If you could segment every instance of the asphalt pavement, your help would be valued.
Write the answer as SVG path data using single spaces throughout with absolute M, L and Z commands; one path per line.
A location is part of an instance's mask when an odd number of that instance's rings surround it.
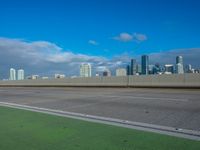
M 132 88 L 52 88 L 42 88 L 32 87 L 20 88 L 2 87 L 0 90 L 0 102 L 12 103 L 29 106 L 46 108 L 50 109 L 76 113 L 97 116 L 117 119 L 143 123 L 161 126 L 170 127 L 170 128 L 200 131 L 200 89 L 162 89 L 154 88 L 156 89 Z

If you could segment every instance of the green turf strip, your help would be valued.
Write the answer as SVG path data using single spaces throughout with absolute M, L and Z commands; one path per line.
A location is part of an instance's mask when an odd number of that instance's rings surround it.
M 0 107 L 0 150 L 200 150 L 200 142 L 179 138 L 157 134 L 153 133 L 145 132 L 124 128 L 101 124 L 78 120 L 55 116 L 34 112 L 4 107 Z

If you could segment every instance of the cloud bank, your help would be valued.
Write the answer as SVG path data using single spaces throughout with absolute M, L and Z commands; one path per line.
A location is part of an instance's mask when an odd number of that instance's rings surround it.
M 68 76 L 79 75 L 79 65 L 82 63 L 91 63 L 94 71 L 100 66 L 107 66 L 111 68 L 115 67 L 115 62 L 106 58 L 98 56 L 91 56 L 77 53 L 77 54 L 70 51 L 64 50 L 60 47 L 53 43 L 45 41 L 38 41 L 32 42 L 21 39 L 16 39 L 0 38 L 0 78 L 8 78 L 9 72 L 9 68 L 21 69 L 20 68 L 24 69 L 27 75 L 38 74 L 42 76 L 52 76 L 56 73 L 62 73 Z

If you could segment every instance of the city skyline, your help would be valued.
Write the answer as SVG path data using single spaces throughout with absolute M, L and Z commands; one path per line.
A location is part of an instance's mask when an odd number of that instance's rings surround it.
M 2 79 L 7 77 L 9 73 L 8 68 L 12 67 L 16 68 L 20 67 L 25 69 L 27 74 L 32 74 L 36 73 L 42 76 L 45 74 L 49 75 L 57 73 L 71 76 L 79 73 L 78 66 L 82 63 L 91 63 L 95 68 L 100 69 L 107 66 L 113 70 L 126 64 L 132 57 L 138 62 L 140 62 L 140 56 L 144 54 L 152 58 L 149 63 L 152 64 L 159 63 L 163 64 L 171 63 L 175 64 L 174 57 L 180 55 L 184 57 L 185 64 L 191 64 L 194 68 L 199 68 L 200 64 L 199 58 L 200 54 L 200 40 L 198 36 L 200 33 L 200 15 L 198 7 L 200 2 L 195 0 L 185 0 L 182 2 L 169 0 L 163 2 L 156 0 L 151 1 L 145 0 L 137 1 L 121 0 L 117 1 L 111 0 L 96 0 L 92 1 L 86 0 L 77 0 L 73 1 L 65 0 L 51 1 L 47 3 L 44 1 L 35 0 L 15 2 L 10 0 L 1 2 L 0 11 L 1 22 L 0 35 L 0 78 Z
M 16 75 L 16 70 L 14 68 L 10 68 L 10 70 L 9 79 L 3 79 L 6 80 L 14 80 L 35 79 L 46 79 L 53 78 L 53 76 L 57 79 L 60 78 L 71 77 L 69 78 L 84 77 L 92 77 L 96 76 L 97 77 L 102 76 L 106 77 L 107 76 L 120 76 L 149 75 L 173 74 L 196 73 L 200 73 L 200 69 L 198 69 L 192 68 L 192 64 L 184 64 L 184 58 L 181 56 L 176 56 L 175 60 L 175 64 L 168 64 L 160 65 L 160 63 L 153 64 L 149 64 L 149 56 L 147 55 L 142 55 L 141 58 L 141 64 L 139 64 L 136 60 L 132 58 L 128 64 L 127 62 L 125 67 L 118 67 L 114 70 L 110 71 L 110 69 L 109 68 L 105 66 L 100 69 L 102 70 L 98 70 L 98 69 L 93 67 L 90 63 L 81 63 L 79 67 L 79 74 L 75 74 L 72 76 L 67 76 L 64 74 L 59 74 L 57 73 L 53 75 L 49 76 L 47 76 L 44 72 L 45 76 L 41 76 L 39 75 L 33 74 L 26 76 L 25 75 L 24 70 L 22 69 L 17 70 L 17 74 Z

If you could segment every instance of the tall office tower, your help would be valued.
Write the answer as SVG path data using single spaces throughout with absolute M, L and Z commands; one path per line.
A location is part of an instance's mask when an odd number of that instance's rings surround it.
M 80 77 L 91 77 L 92 76 L 91 69 L 91 64 L 87 63 L 88 64 L 85 64 L 84 63 L 80 65 Z
M 12 68 L 10 68 L 10 78 L 8 79 L 12 80 L 16 80 L 16 70 Z
M 149 57 L 147 55 L 143 55 L 141 58 L 142 74 L 144 75 L 148 75 L 149 71 Z
M 24 71 L 25 70 L 22 69 L 18 70 L 18 72 L 17 76 L 18 80 L 24 80 Z
M 119 68 L 117 69 L 116 70 L 116 76 L 126 76 L 127 74 L 127 72 L 125 68 Z
M 176 59 L 176 64 L 181 63 L 179 64 L 183 64 L 183 57 L 181 56 L 177 56 Z
M 172 64 L 167 64 L 163 67 L 165 67 L 165 71 L 164 74 L 173 74 L 174 72 L 174 65 Z
M 141 65 L 139 64 L 136 65 L 136 70 L 137 74 L 141 74 Z
M 130 74 L 132 75 L 136 75 L 136 59 L 131 59 L 131 63 Z
M 183 57 L 181 56 L 177 56 L 176 59 L 176 73 L 179 74 L 183 74 L 184 73 L 183 62 Z
M 183 74 L 184 72 L 183 65 L 181 63 L 177 63 L 176 66 L 176 73 L 179 74 Z
M 127 69 L 126 67 L 127 71 L 127 75 L 128 75 L 132 74 L 130 72 L 130 65 L 127 65 Z

